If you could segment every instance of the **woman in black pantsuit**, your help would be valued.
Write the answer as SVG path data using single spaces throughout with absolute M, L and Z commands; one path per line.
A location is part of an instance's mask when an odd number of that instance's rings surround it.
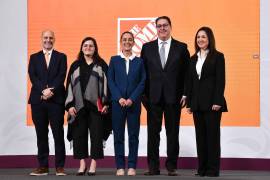
M 90 156 L 92 160 L 89 168 L 88 175 L 95 175 L 96 167 L 96 160 L 104 157 L 103 150 L 103 138 L 105 125 L 101 114 L 107 113 L 108 94 L 106 74 L 108 67 L 102 58 L 101 59 L 98 53 L 98 48 L 95 39 L 91 37 L 87 37 L 82 41 L 80 51 L 77 60 L 73 62 L 70 68 L 67 80 L 67 94 L 65 107 L 69 114 L 68 123 L 69 121 L 69 132 L 68 134 L 69 140 L 73 140 L 74 156 L 75 159 L 80 159 L 80 167 L 76 175 L 84 175 L 86 171 L 86 160 L 89 156 L 88 149 L 88 131 L 90 131 L 90 139 L 91 145 Z
M 196 175 L 203 176 L 219 176 L 220 164 L 220 124 L 222 112 L 227 112 L 227 105 L 224 97 L 225 81 L 225 62 L 224 55 L 215 49 L 215 39 L 212 30 L 208 27 L 201 27 L 197 32 L 195 38 L 195 53 L 191 58 L 189 74 L 189 81 L 187 107 L 188 113 L 193 113 L 193 117 L 195 126 L 198 161 L 198 170 Z

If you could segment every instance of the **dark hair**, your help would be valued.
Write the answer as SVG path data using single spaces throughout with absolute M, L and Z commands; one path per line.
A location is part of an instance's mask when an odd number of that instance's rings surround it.
M 204 31 L 206 34 L 208 38 L 209 43 L 208 45 L 209 53 L 214 53 L 212 52 L 216 51 L 215 40 L 213 32 L 211 29 L 212 28 L 206 27 L 201 27 L 197 32 L 195 38 L 195 49 L 196 53 L 200 51 L 200 49 L 198 45 L 197 44 L 197 36 L 200 31 Z
M 157 22 L 162 19 L 163 19 L 167 20 L 170 26 L 172 26 L 171 23 L 171 21 L 169 17 L 167 16 L 161 16 L 157 18 L 156 17 L 155 23 L 157 26 Z
M 95 49 L 93 56 L 93 62 L 94 64 L 99 63 L 104 60 L 100 57 L 100 56 L 98 52 L 98 48 L 96 40 L 92 37 L 87 37 L 83 39 L 81 44 L 79 53 L 77 57 L 77 58 L 80 62 L 80 60 L 85 60 L 84 55 L 82 49 L 83 45 L 86 41 L 90 41 L 89 40 L 93 42 Z
M 132 38 L 134 42 L 134 37 L 133 33 L 130 32 L 130 31 L 126 31 L 122 33 L 120 39 L 121 41 L 122 39 L 124 34 L 129 34 L 133 37 Z

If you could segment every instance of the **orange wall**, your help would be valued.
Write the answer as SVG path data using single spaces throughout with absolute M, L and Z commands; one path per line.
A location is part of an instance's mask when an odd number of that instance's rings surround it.
M 29 55 L 41 49 L 40 35 L 42 30 L 49 28 L 55 32 L 56 38 L 55 48 L 67 54 L 69 66 L 73 62 L 79 50 L 81 41 L 84 37 L 89 36 L 95 37 L 98 43 L 101 56 L 108 62 L 111 56 L 117 54 L 117 18 L 131 18 L 156 17 L 162 15 L 167 15 L 172 19 L 173 37 L 181 41 L 188 43 L 190 52 L 194 53 L 194 37 L 198 28 L 205 25 L 210 26 L 214 31 L 217 44 L 217 48 L 225 54 L 226 66 L 226 90 L 225 94 L 230 112 L 224 113 L 222 121 L 223 126 L 260 126 L 259 85 L 259 60 L 252 58 L 254 54 L 259 54 L 259 0 L 221 0 L 217 1 L 209 0 L 202 1 L 192 0 L 183 1 L 175 0 L 160 1 L 149 1 L 139 0 L 135 1 L 117 0 L 90 1 L 86 0 L 75 1 L 71 0 L 28 0 L 28 53 Z M 181 125 L 193 125 L 191 116 L 184 113 L 182 113 Z M 27 124 L 31 124 L 31 113 L 28 105 Z M 143 110 L 141 121 L 145 125 L 146 114 Z M 28 92 L 30 89 L 31 83 L 28 81 Z

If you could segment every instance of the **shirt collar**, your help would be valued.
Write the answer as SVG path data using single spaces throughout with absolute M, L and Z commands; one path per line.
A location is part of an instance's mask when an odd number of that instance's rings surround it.
M 162 42 L 167 42 L 165 43 L 170 44 L 172 39 L 171 36 L 168 40 L 164 41 L 162 41 L 162 40 L 158 38 L 158 43 L 160 46 Z
M 197 53 L 197 56 L 201 58 L 201 54 L 199 50 Z M 209 52 L 209 49 L 206 50 L 206 56 Z
M 43 50 L 44 55 L 47 51 L 49 54 L 50 55 L 51 55 L 53 50 L 54 49 L 52 49 L 48 51 L 44 49 Z
M 132 51 L 132 54 L 129 58 L 130 61 L 132 61 L 136 56 Z M 124 59 L 126 58 L 123 53 L 122 50 L 120 54 L 121 58 L 125 58 Z

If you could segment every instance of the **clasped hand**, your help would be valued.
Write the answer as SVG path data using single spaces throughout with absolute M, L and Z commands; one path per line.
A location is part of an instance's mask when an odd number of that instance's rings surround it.
M 222 108 L 221 107 L 220 105 L 214 105 L 216 104 L 212 105 L 212 108 L 210 108 L 214 111 L 218 111 Z M 187 108 L 187 112 L 188 114 L 192 114 L 191 108 Z
M 119 105 L 120 103 L 121 107 L 128 107 L 132 106 L 133 103 L 131 99 L 127 99 L 127 100 L 123 98 L 120 98 L 119 101 Z
M 46 100 L 52 97 L 54 94 L 52 91 L 54 88 L 47 88 L 42 91 L 42 96 L 40 97 L 44 100 Z
M 74 117 L 76 116 L 77 112 L 75 108 L 76 107 L 70 107 L 68 111 L 69 114 Z M 108 106 L 107 105 L 103 107 L 101 111 L 101 114 L 105 114 L 108 113 Z

